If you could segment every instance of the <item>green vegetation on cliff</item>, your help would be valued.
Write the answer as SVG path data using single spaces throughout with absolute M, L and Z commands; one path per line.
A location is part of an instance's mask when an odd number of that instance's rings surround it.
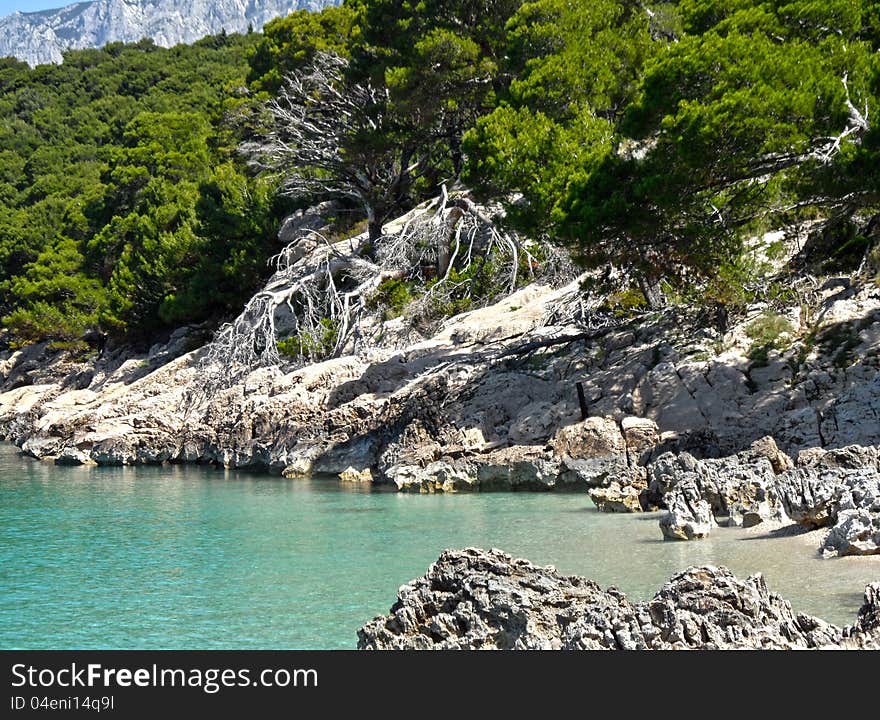
M 223 35 L 167 50 L 148 42 L 67 53 L 64 65 L 31 68 L 10 58 L 0 63 L 0 315 L 14 342 L 96 343 L 108 335 L 128 340 L 147 339 L 182 322 L 218 321 L 235 313 L 267 274 L 279 219 L 287 209 L 333 198 L 348 221 L 367 219 L 374 253 L 383 222 L 461 179 L 485 197 L 505 204 L 507 224 L 523 234 L 570 247 L 587 267 L 613 266 L 652 303 L 662 300 L 659 289 L 706 288 L 705 296 L 720 304 L 737 303 L 734 286 L 747 271 L 742 240 L 760 229 L 817 217 L 829 225 L 823 253 L 836 264 L 879 260 L 880 138 L 875 119 L 880 109 L 880 6 L 873 0 L 689 0 L 648 4 L 631 0 L 471 0 L 433 1 L 347 0 L 320 13 L 297 12 L 247 36 Z

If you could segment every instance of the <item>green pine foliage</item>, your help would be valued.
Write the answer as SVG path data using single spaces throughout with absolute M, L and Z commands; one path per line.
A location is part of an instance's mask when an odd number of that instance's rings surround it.
M 347 4 L 336 7 L 331 6 L 318 13 L 305 10 L 296 11 L 283 18 L 272 20 L 263 28 L 263 32 L 250 57 L 250 70 L 247 76 L 253 90 L 271 95 L 281 87 L 283 77 L 289 72 L 303 68 L 312 60 L 317 52 L 333 52 L 344 57 L 349 54 L 355 18 L 355 12 Z
M 223 317 L 239 308 L 264 275 L 280 207 L 266 182 L 250 178 L 234 157 L 238 139 L 229 117 L 247 102 L 248 59 L 260 36 L 223 35 L 165 50 L 146 40 L 133 45 L 111 44 L 102 49 L 68 52 L 62 65 L 28 66 L 11 60 L 0 62 L 0 241 L 0 313 L 16 344 L 46 340 L 66 343 L 107 333 L 134 341 L 180 324 Z
M 508 27 L 515 76 L 508 96 L 466 136 L 467 179 L 486 194 L 508 196 L 510 222 L 529 233 L 541 232 L 573 248 L 588 266 L 616 265 L 650 287 L 662 280 L 687 287 L 714 279 L 720 269 L 735 266 L 743 250 L 743 238 L 756 229 L 805 217 L 873 216 L 880 208 L 880 142 L 876 125 L 880 72 L 877 3 L 864 0 L 813 1 L 691 0 L 647 7 L 641 3 L 540 0 L 525 4 Z M 853 110 L 871 123 L 861 128 Z

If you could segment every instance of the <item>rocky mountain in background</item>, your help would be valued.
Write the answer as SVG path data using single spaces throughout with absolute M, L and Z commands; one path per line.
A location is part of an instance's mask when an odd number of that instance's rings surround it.
M 205 36 L 222 32 L 246 32 L 249 26 L 258 31 L 270 20 L 299 9 L 318 10 L 326 6 L 338 4 L 338 0 L 95 0 L 69 5 L 59 9 L 28 13 L 18 12 L 0 19 L 0 56 L 14 56 L 33 66 L 50 62 L 61 63 L 64 50 L 100 47 L 113 41 L 134 42 L 150 37 L 160 46 L 169 47 L 182 43 L 191 43 Z

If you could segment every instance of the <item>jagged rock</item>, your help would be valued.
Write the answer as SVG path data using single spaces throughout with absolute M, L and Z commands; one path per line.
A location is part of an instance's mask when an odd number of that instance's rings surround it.
M 731 526 L 747 528 L 755 526 L 768 521 L 781 521 L 781 507 L 775 492 L 769 489 L 761 481 L 747 481 L 736 486 L 737 497 L 732 495 L 727 497 L 727 524 Z
M 631 513 L 643 511 L 642 499 L 644 492 L 647 488 L 647 481 L 642 477 L 632 482 L 624 482 L 612 481 L 607 487 L 591 488 L 589 494 L 591 499 L 600 512 Z
M 794 463 L 790 457 L 779 449 L 774 439 L 770 436 L 765 436 L 752 443 L 750 447 L 743 455 L 746 457 L 752 457 L 756 458 L 763 457 L 769 461 L 774 473 L 780 474 L 794 467 Z
M 707 537 L 713 524 L 713 517 L 711 507 L 702 497 L 700 490 L 694 482 L 689 480 L 678 483 L 666 497 L 667 512 L 661 517 L 659 523 L 664 539 L 677 540 L 686 540 L 701 539 Z
M 370 621 L 358 631 L 358 649 L 763 649 L 877 648 L 877 629 L 880 622 L 880 586 L 869 586 L 857 623 L 843 630 L 814 617 L 794 612 L 788 602 L 769 590 L 760 574 L 742 582 L 727 569 L 708 566 L 691 568 L 673 577 L 649 602 L 633 603 L 613 587 L 603 591 L 595 582 L 583 578 L 559 575 L 553 567 L 540 567 L 497 550 L 467 549 L 459 551 L 447 550 L 428 569 L 426 574 L 401 587 L 389 614 Z
M 338 475 L 351 467 L 371 467 L 376 464 L 378 452 L 378 438 L 371 436 L 357 436 L 338 442 L 331 443 L 316 456 L 313 465 L 313 472 Z
M 841 511 L 838 515 L 836 523 L 828 535 L 823 545 L 824 553 L 830 555 L 880 555 L 880 501 L 871 509 L 858 509 Z
M 859 469 L 869 467 L 873 467 L 880 471 L 880 449 L 875 446 L 850 445 L 842 448 L 826 449 L 817 447 L 808 449 L 800 452 L 797 459 L 797 466 L 807 468 L 830 468 Z
M 867 555 L 880 554 L 880 473 L 872 466 L 851 469 L 834 464 L 825 464 L 823 457 L 819 463 L 798 468 L 779 477 L 779 489 L 786 514 L 794 521 L 809 528 L 832 527 L 821 548 L 826 555 Z
M 778 486 L 786 515 L 797 523 L 811 529 L 833 525 L 836 520 L 844 477 L 841 471 L 827 468 L 798 468 L 779 477 Z
M 646 603 L 646 611 L 659 633 L 654 643 L 665 649 L 817 649 L 838 647 L 843 635 L 842 629 L 816 618 L 792 611 L 791 605 L 778 594 L 770 592 L 762 575 L 758 574 L 742 581 L 725 568 L 705 566 L 689 569 L 671 579 L 654 598 Z
M 649 492 L 652 499 L 658 504 L 663 503 L 664 496 L 668 494 L 678 482 L 686 478 L 696 479 L 699 461 L 689 453 L 683 452 L 676 454 L 672 452 L 666 452 L 649 465 L 647 469 Z
M 136 445 L 126 436 L 110 437 L 95 444 L 91 452 L 91 456 L 94 461 L 100 465 L 129 465 L 137 463 L 137 456 Z
M 855 644 L 867 648 L 880 648 L 880 582 L 875 582 L 866 587 L 864 595 L 864 601 L 859 611 L 856 624 L 845 629 L 844 633 L 847 638 L 852 638 Z
M 762 439 L 758 445 L 736 455 L 718 459 L 698 460 L 688 453 L 662 455 L 648 467 L 649 488 L 645 495 L 649 502 L 664 507 L 670 506 L 670 494 L 683 481 L 695 486 L 699 497 L 708 503 L 715 518 L 727 525 L 750 527 L 766 521 L 778 521 L 782 519 L 782 506 L 775 488 L 775 472 L 770 457 L 775 458 L 778 467 L 784 467 L 784 461 L 773 451 L 774 443 Z

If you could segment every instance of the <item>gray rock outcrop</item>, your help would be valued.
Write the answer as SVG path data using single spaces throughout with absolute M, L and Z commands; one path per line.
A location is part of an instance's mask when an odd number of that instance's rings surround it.
M 868 586 L 856 624 L 842 629 L 811 616 L 794 612 L 789 603 L 768 588 L 760 574 L 743 581 L 725 569 L 708 566 L 691 568 L 673 577 L 649 602 L 633 603 L 613 587 L 605 590 L 589 579 L 559 575 L 553 567 L 539 567 L 496 550 L 468 549 L 458 551 L 446 550 L 424 575 L 400 588 L 397 600 L 387 616 L 376 618 L 358 630 L 358 649 L 642 649 L 765 649 L 880 648 L 880 585 Z
M 309 473 L 345 474 L 350 468 L 373 481 L 421 492 L 485 489 L 592 489 L 600 507 L 635 510 L 635 492 L 647 477 L 648 491 L 638 490 L 641 508 L 665 507 L 664 495 L 681 480 L 693 480 L 721 523 L 750 524 L 782 517 L 774 482 L 799 453 L 802 465 L 878 463 L 876 451 L 853 455 L 840 449 L 858 442 L 864 447 L 880 445 L 880 395 L 880 289 L 868 285 L 818 293 L 824 325 L 812 347 L 798 340 L 784 358 L 771 353 L 772 371 L 750 365 L 748 327 L 760 308 L 721 336 L 688 307 L 674 307 L 586 332 L 571 309 L 584 303 L 579 282 L 560 287 L 530 285 L 489 306 L 451 317 L 425 338 L 414 325 L 404 332 L 399 317 L 385 323 L 378 315 L 366 349 L 303 367 L 284 359 L 268 367 L 207 366 L 210 347 L 195 349 L 187 332 L 143 354 L 106 353 L 86 363 L 73 363 L 29 349 L 0 351 L 0 434 L 39 459 L 110 464 L 197 462 L 258 469 L 300 477 Z M 294 266 L 327 248 L 292 246 Z M 582 421 L 575 384 L 581 382 L 590 417 Z M 846 336 L 845 354 L 820 338 Z M 266 284 L 275 291 L 291 279 L 281 274 Z M 208 384 L 210 372 L 224 380 Z
M 711 517 L 721 524 L 732 526 L 751 527 L 764 522 L 779 522 L 783 520 L 783 511 L 776 485 L 777 474 L 792 466 L 792 460 L 779 449 L 771 438 L 762 438 L 740 453 L 724 458 L 699 460 L 685 452 L 678 454 L 666 453 L 657 458 L 647 469 L 649 484 L 646 496 L 651 503 L 675 511 L 661 521 L 664 536 L 688 540 L 687 523 L 698 523 L 700 531 L 706 530 L 704 503 L 708 505 Z M 683 486 L 688 489 L 684 492 L 677 490 Z M 704 537 L 705 533 L 700 532 L 697 536 Z
M 849 447 L 823 461 L 809 464 L 784 474 L 779 479 L 779 489 L 786 513 L 792 520 L 808 528 L 832 528 L 823 541 L 822 550 L 827 555 L 880 555 L 880 473 L 871 463 L 854 469 L 846 466 L 860 464 L 858 459 L 874 456 L 874 448 Z M 837 464 L 840 457 L 849 458 L 851 462 Z
M 667 510 L 661 517 L 659 523 L 664 539 L 675 540 L 691 540 L 704 538 L 708 536 L 713 525 L 713 519 L 712 510 L 708 502 L 704 500 L 700 489 L 694 481 L 686 480 L 677 484 L 665 497 Z

